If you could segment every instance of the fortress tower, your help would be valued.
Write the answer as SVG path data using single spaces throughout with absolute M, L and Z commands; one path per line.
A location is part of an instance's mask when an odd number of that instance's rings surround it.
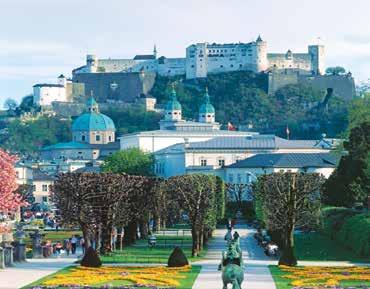
M 253 54 L 255 55 L 254 63 L 254 70 L 255 72 L 259 72 L 264 71 L 268 69 L 269 65 L 267 57 L 267 42 L 262 40 L 261 36 L 258 36 L 258 37 L 256 41 L 252 47 Z
M 308 47 L 308 51 L 311 57 L 311 65 L 312 71 L 316 74 L 321 75 L 325 73 L 324 68 L 324 58 L 325 54 L 324 47 L 323 45 L 311 45 Z
M 97 72 L 98 62 L 97 56 L 96 55 L 88 54 L 86 57 L 86 68 L 87 72 L 93 73 Z

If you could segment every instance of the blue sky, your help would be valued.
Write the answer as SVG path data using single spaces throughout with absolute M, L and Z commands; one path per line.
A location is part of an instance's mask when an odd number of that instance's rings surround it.
M 71 75 L 71 70 L 84 64 L 86 52 L 95 53 L 100 57 L 125 58 L 140 53 L 150 53 L 156 42 L 159 55 L 183 57 L 185 53 L 185 47 L 192 43 L 201 42 L 248 42 L 254 39 L 260 34 L 268 42 L 269 52 L 284 52 L 290 48 L 295 52 L 306 52 L 308 44 L 313 43 L 320 37 L 326 46 L 327 56 L 326 66 L 341 65 L 353 72 L 357 81 L 368 79 L 370 74 L 370 0 L 188 0 L 184 1 L 170 0 L 103 0 L 0 0 L 0 105 L 8 97 L 19 99 L 32 92 L 32 85 L 41 82 L 53 82 L 59 74 Z

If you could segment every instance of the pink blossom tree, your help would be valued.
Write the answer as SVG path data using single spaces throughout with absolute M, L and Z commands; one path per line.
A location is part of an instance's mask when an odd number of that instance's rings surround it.
M 16 180 L 16 173 L 14 167 L 16 161 L 16 157 L 10 155 L 6 152 L 0 148 L 0 212 L 5 213 L 11 213 L 17 211 L 19 207 L 26 204 L 21 195 L 15 192 L 18 186 Z

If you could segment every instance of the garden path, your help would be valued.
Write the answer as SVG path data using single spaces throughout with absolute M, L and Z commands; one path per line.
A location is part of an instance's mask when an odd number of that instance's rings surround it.
M 242 289 L 276 289 L 275 285 L 267 265 L 271 263 L 276 264 L 276 261 L 266 256 L 256 242 L 253 237 L 254 230 L 248 228 L 244 223 L 236 226 L 235 230 L 241 235 L 241 247 L 243 251 L 243 257 L 245 266 L 244 281 L 242 285 Z M 217 229 L 215 232 L 214 238 L 209 245 L 207 254 L 204 260 L 195 263 L 202 265 L 201 271 L 193 286 L 193 289 L 213 289 L 222 288 L 222 283 L 221 272 L 217 270 L 221 257 L 221 253 L 225 248 L 224 236 L 227 230 L 221 229 Z
M 73 262 L 77 260 L 75 256 L 62 256 L 60 257 L 53 257 L 42 259 L 28 259 L 27 262 L 17 263 L 12 267 L 7 267 L 4 269 L 0 269 L 0 289 L 18 289 L 46 276 L 55 272 L 65 267 L 73 264 Z

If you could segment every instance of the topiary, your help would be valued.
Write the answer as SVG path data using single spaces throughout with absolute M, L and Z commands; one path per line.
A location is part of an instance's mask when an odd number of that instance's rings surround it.
M 187 258 L 180 247 L 175 247 L 168 260 L 168 267 L 182 267 L 188 265 L 189 265 L 188 259 Z
M 95 267 L 93 268 L 101 267 L 102 263 L 98 255 L 95 250 L 91 247 L 89 247 L 86 252 L 82 260 L 81 261 L 81 266 L 88 267 Z

